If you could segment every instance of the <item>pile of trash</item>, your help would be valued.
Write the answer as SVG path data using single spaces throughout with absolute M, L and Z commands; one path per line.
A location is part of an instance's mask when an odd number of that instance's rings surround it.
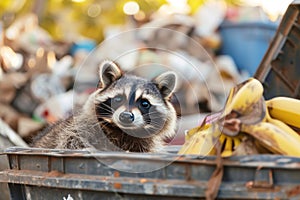
M 107 39 L 96 48 L 96 42 L 87 38 L 78 38 L 78 41 L 55 41 L 48 32 L 39 26 L 38 17 L 32 13 L 19 17 L 11 25 L 1 32 L 0 63 L 0 118 L 7 126 L 26 142 L 21 145 L 12 141 L 13 145 L 23 146 L 30 143 L 33 137 L 48 124 L 66 118 L 72 114 L 74 106 L 80 106 L 91 92 L 96 87 L 98 79 L 97 74 L 98 66 L 101 61 L 108 58 L 117 61 L 123 70 L 138 75 L 150 78 L 165 70 L 172 70 L 179 75 L 180 79 L 173 103 L 179 116 L 191 115 L 218 110 L 224 104 L 228 90 L 243 79 L 236 67 L 233 60 L 228 56 L 215 56 L 214 51 L 219 43 L 217 38 L 210 38 L 199 35 L 195 28 L 198 24 L 191 17 L 182 15 L 173 15 L 147 23 L 138 30 L 124 32 L 114 37 L 107 35 Z M 209 31 L 216 29 L 218 22 Z M 2 130 L 3 137 L 8 137 Z
M 74 58 L 67 54 L 72 44 L 69 44 L 52 40 L 51 36 L 38 25 L 37 16 L 29 14 L 15 21 L 12 25 L 2 32 L 2 38 L 0 50 L 0 59 L 1 63 L 0 72 L 0 115 L 2 122 L 4 122 L 28 143 L 33 133 L 44 127 L 45 123 L 58 120 L 49 115 L 50 112 L 42 108 L 47 101 L 51 98 L 58 95 L 63 94 L 72 86 L 74 75 L 71 68 L 74 64 Z M 13 140 L 11 141 L 17 145 L 21 145 L 20 144 Z M 53 106 L 58 109 L 53 99 Z M 1 134 L 6 133 L 2 129 Z

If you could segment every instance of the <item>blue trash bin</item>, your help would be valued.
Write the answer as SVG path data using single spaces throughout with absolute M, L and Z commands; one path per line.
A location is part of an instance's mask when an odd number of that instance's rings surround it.
M 220 55 L 228 55 L 232 57 L 236 64 L 239 70 L 244 70 L 248 71 L 250 76 L 254 75 L 263 57 L 266 52 L 271 41 L 277 30 L 278 24 L 269 22 L 243 22 L 237 23 L 227 22 L 223 22 L 219 29 L 222 41 L 222 45 L 220 51 Z

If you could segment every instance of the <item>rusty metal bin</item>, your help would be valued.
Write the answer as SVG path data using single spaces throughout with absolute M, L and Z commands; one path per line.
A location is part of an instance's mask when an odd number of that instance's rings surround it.
M 8 183 L 12 199 L 75 199 L 182 199 L 204 199 L 208 181 L 216 166 L 215 157 L 179 156 L 175 154 L 150 154 L 107 152 L 68 151 L 22 148 L 13 147 L 6 151 L 9 161 L 10 169 L 0 172 L 0 181 Z M 220 199 L 300 199 L 300 158 L 271 155 L 255 155 L 257 156 L 237 157 L 223 160 L 224 173 L 218 195 Z M 157 168 L 157 170 L 142 173 L 126 172 L 110 166 L 119 166 L 135 171 L 142 168 Z M 102 162 L 110 163 L 109 167 Z

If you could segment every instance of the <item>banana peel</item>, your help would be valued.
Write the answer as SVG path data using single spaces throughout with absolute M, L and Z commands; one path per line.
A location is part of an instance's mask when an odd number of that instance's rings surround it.
M 252 136 L 257 140 L 266 148 L 272 152 L 278 154 L 292 156 L 300 156 L 300 139 L 299 141 L 300 136 L 298 134 L 296 137 L 293 135 L 289 134 L 281 129 L 275 125 L 267 122 L 260 122 L 260 123 L 253 125 L 242 125 L 242 126 L 241 130 L 246 133 L 250 134 Z
M 203 156 L 212 155 L 212 151 L 217 140 L 220 137 L 221 133 L 216 125 L 208 124 L 206 124 L 202 127 L 197 127 L 193 129 L 186 133 L 186 141 L 182 147 L 179 151 L 178 154 L 194 154 Z
M 221 154 L 222 157 L 227 157 L 231 156 L 237 147 L 242 143 L 243 135 L 241 134 L 235 137 L 231 137 L 221 133 L 220 128 L 217 124 L 205 124 L 205 125 L 198 127 L 192 129 L 187 132 L 185 137 L 186 141 L 181 148 L 177 154 L 190 154 L 202 156 L 216 155 L 216 150 L 215 146 L 218 139 L 222 147 Z
M 300 128 L 300 100 L 298 99 L 291 98 L 287 97 L 275 97 L 271 99 L 267 101 L 266 100 L 267 107 L 269 111 L 271 117 L 278 120 L 295 127 Z
M 230 92 L 226 102 L 222 116 L 224 117 L 231 113 L 233 111 L 241 115 L 245 115 L 253 110 L 253 105 L 258 102 L 261 98 L 263 94 L 263 86 L 257 79 L 251 78 L 233 88 Z
M 300 101 L 291 101 L 290 99 L 280 98 L 273 100 L 265 101 L 263 97 L 263 88 L 261 84 L 258 80 L 252 78 L 231 89 L 224 107 L 217 119 L 209 123 L 205 123 L 188 131 L 185 136 L 186 141 L 178 153 L 181 154 L 195 154 L 204 156 L 209 155 L 216 155 L 216 150 L 215 146 L 217 139 L 222 146 L 221 157 L 227 157 L 233 155 L 248 154 L 248 152 L 256 154 L 261 153 L 270 152 L 283 155 L 296 156 L 300 156 L 300 135 L 285 123 L 291 124 L 300 128 L 300 122 L 299 118 L 300 112 L 297 113 L 291 108 L 297 106 L 298 110 L 300 107 Z M 294 106 L 284 106 L 283 112 L 278 106 L 284 101 Z M 280 111 L 288 118 L 284 123 L 280 116 Z M 293 117 L 298 119 L 294 121 Z M 252 138 L 255 140 L 253 143 Z

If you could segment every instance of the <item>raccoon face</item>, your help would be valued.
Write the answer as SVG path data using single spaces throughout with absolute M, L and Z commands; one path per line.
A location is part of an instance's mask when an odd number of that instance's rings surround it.
M 99 79 L 100 79 L 97 93 L 95 96 L 95 110 L 98 121 L 108 125 L 121 129 L 123 133 L 136 137 L 150 137 L 171 129 L 173 132 L 175 127 L 176 114 L 174 109 L 169 100 L 175 88 L 176 82 L 176 75 L 172 72 L 167 72 L 155 78 L 151 81 L 138 77 L 130 75 L 124 75 L 118 66 L 111 61 L 105 61 L 100 65 L 99 72 Z

